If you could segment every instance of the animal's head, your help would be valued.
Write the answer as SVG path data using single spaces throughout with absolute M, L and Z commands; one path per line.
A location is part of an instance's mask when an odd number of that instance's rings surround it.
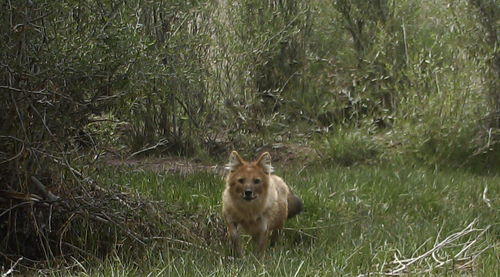
M 252 162 L 248 162 L 241 158 L 235 150 L 230 154 L 229 161 L 225 168 L 230 172 L 226 179 L 231 192 L 235 196 L 247 201 L 255 200 L 266 194 L 269 184 L 269 177 L 273 170 L 271 163 L 271 155 L 267 152 L 261 154 L 259 158 Z

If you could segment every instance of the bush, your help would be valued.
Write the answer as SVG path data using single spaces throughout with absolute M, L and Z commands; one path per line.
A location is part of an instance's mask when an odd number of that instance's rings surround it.
M 373 133 L 366 129 L 360 128 L 353 128 L 339 127 L 330 133 L 318 138 L 315 144 L 315 148 L 322 160 L 335 164 L 346 166 L 350 166 L 361 163 L 368 163 L 373 162 L 379 159 L 384 150 L 383 146 L 378 142 L 377 142 Z

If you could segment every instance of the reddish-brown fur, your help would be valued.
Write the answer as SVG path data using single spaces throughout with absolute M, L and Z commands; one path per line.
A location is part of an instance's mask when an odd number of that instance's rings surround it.
M 248 162 L 242 159 L 235 150 L 230 154 L 230 160 L 226 167 L 230 171 L 226 178 L 226 187 L 223 193 L 223 213 L 227 226 L 228 233 L 236 255 L 241 255 L 241 250 L 239 234 L 240 229 L 251 235 L 257 246 L 260 253 L 263 253 L 267 245 L 268 237 L 272 231 L 276 231 L 282 229 L 286 219 L 298 213 L 302 210 L 302 201 L 296 196 L 291 191 L 284 181 L 279 177 L 272 174 L 271 158 L 268 152 L 262 154 L 256 161 Z

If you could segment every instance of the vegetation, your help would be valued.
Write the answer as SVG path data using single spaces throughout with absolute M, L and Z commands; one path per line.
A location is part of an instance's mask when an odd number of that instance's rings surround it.
M 270 248 L 265 259 L 258 259 L 251 248 L 250 238 L 246 237 L 248 243 L 245 257 L 235 260 L 230 256 L 229 246 L 220 217 L 220 196 L 224 185 L 219 175 L 200 172 L 187 175 L 160 173 L 148 171 L 131 172 L 119 168 L 104 172 L 102 183 L 118 183 L 124 191 L 137 192 L 151 199 L 165 201 L 179 216 L 163 227 L 168 234 L 177 234 L 178 240 L 172 240 L 171 235 L 161 238 L 137 260 L 132 259 L 137 249 L 117 251 L 102 264 L 91 259 L 80 261 L 84 264 L 74 276 L 145 276 L 149 274 L 169 276 L 254 276 L 258 274 L 269 276 L 325 276 L 337 275 L 356 276 L 373 272 L 390 272 L 401 267 L 398 260 L 407 265 L 401 272 L 429 273 L 425 276 L 459 275 L 472 276 L 495 276 L 500 261 L 498 255 L 499 214 L 500 176 L 482 176 L 458 170 L 435 171 L 412 163 L 394 163 L 358 166 L 350 168 L 341 166 L 324 167 L 314 166 L 303 170 L 276 165 L 278 172 L 304 200 L 305 212 L 287 222 L 285 230 L 277 244 Z M 54 276 L 66 276 L 73 271 L 63 270 Z
M 251 274 L 256 271 L 271 275 L 298 275 L 362 274 L 395 270 L 395 256 L 403 264 L 432 248 L 449 235 L 459 234 L 457 240 L 408 265 L 400 272 L 465 273 L 489 275 L 498 264 L 498 179 L 500 159 L 500 64 L 498 33 L 500 7 L 495 0 L 426 1 L 346 0 L 319 1 L 243 0 L 211 1 L 108 0 L 107 1 L 4 1 L 0 6 L 0 177 L 0 271 L 47 268 L 51 270 L 70 264 L 78 266 L 70 273 L 87 275 L 162 273 L 185 275 Z M 218 209 L 222 181 L 214 173 L 191 172 L 179 175 L 110 167 L 116 159 L 123 165 L 140 158 L 163 157 L 189 158 L 207 164 L 223 164 L 230 149 L 250 154 L 267 149 L 277 155 L 278 165 L 306 202 L 306 213 L 292 222 L 283 242 L 270 252 L 271 259 L 259 261 L 250 255 L 237 262 L 225 255 L 224 232 Z M 151 264 L 137 264 L 146 256 Z

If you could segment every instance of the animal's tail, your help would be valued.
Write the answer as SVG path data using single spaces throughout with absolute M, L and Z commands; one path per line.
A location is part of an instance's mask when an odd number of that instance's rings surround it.
M 298 214 L 303 211 L 303 203 L 301 199 L 297 196 L 291 192 L 290 193 L 288 196 L 288 216 L 286 217 L 290 218 Z

